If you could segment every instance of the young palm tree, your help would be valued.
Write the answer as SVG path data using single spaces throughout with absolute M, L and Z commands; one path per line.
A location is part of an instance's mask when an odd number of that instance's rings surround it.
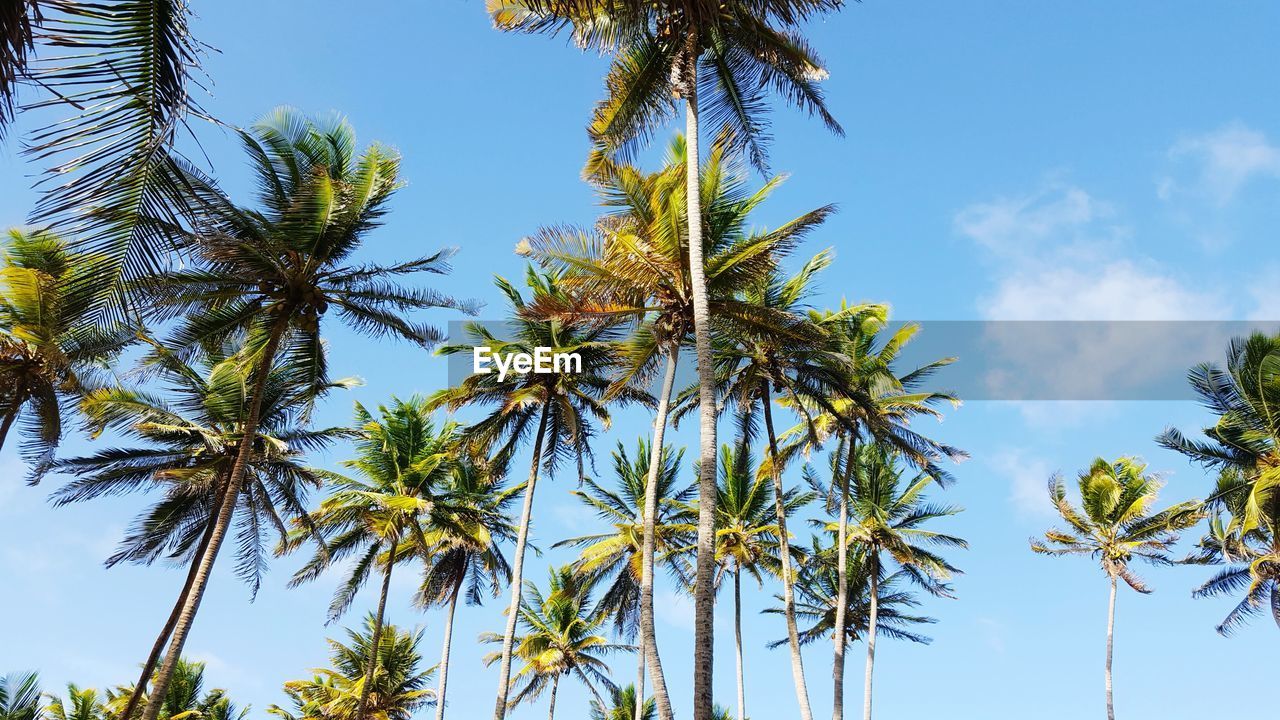
M 659 363 L 663 366 L 649 467 L 650 478 L 657 478 L 660 462 L 655 450 L 663 443 L 674 380 L 682 347 L 692 338 L 693 310 L 687 247 L 685 145 L 682 136 L 671 142 L 662 170 L 648 174 L 628 165 L 601 160 L 591 180 L 609 213 L 588 230 L 560 226 L 545 228 L 521 245 L 523 250 L 545 267 L 559 272 L 570 303 L 534 305 L 539 314 L 555 317 L 608 319 L 627 323 L 634 329 L 622 347 L 623 372 L 614 387 L 650 383 Z M 765 274 L 834 209 L 829 206 L 811 211 L 771 231 L 757 231 L 748 226 L 750 215 L 782 180 L 775 177 L 754 193 L 746 188 L 744 172 L 728 157 L 724 144 L 716 146 L 701 171 L 706 223 L 702 236 L 711 313 L 728 333 L 769 322 L 771 316 L 739 298 L 738 290 Z M 660 717 L 670 718 L 671 712 L 655 638 L 653 611 L 653 562 L 655 529 L 646 526 L 640 578 L 640 645 L 652 678 Z M 657 496 L 645 497 L 646 517 L 656 517 Z
M 393 399 L 391 406 L 379 406 L 377 417 L 357 402 L 354 423 L 361 435 L 356 443 L 356 458 L 342 464 L 358 473 L 358 478 L 331 476 L 334 491 L 280 550 L 289 551 L 309 535 L 308 527 L 315 527 L 328 542 L 296 573 L 289 585 L 296 586 L 315 579 L 336 562 L 355 555 L 356 559 L 346 580 L 338 587 L 329 609 L 329 622 L 337 619 L 348 609 L 375 566 L 381 566 L 381 586 L 372 629 L 371 644 L 379 646 L 393 569 L 398 564 L 414 558 L 430 560 L 435 546 L 423 525 L 442 517 L 451 528 L 454 520 L 435 511 L 436 495 L 451 473 L 459 441 L 458 424 L 450 422 L 436 428 L 425 400 L 414 396 L 407 400 Z M 355 717 L 364 718 L 378 654 L 370 653 Z
M 699 561 L 695 592 L 695 636 L 694 720 L 708 720 L 712 711 L 714 527 L 717 447 L 710 305 L 702 240 L 704 214 L 701 205 L 699 134 L 702 112 L 706 112 L 715 132 L 728 128 L 727 138 L 737 148 L 747 150 L 755 165 L 765 167 L 768 122 L 762 117 L 771 87 L 787 100 L 821 116 L 832 131 L 843 132 L 826 109 L 818 83 L 826 75 L 811 48 L 794 32 L 806 17 L 840 8 L 840 0 L 729 0 L 622 0 L 489 0 L 495 26 L 508 31 L 557 33 L 568 26 L 579 46 L 599 48 L 615 57 L 606 80 L 606 97 L 597 105 L 589 131 L 601 155 L 626 154 L 676 114 L 675 97 L 684 99 L 687 146 L 686 195 L 690 281 L 700 393 L 700 484 Z M 798 686 L 802 720 L 811 719 L 805 688 Z
M 1046 531 L 1043 541 L 1031 540 L 1033 552 L 1049 555 L 1088 555 L 1097 558 L 1110 583 L 1105 674 L 1106 703 L 1108 720 L 1114 720 L 1112 688 L 1112 655 L 1117 585 L 1121 579 L 1133 589 L 1143 594 L 1152 592 L 1128 566 L 1135 558 L 1156 564 L 1172 563 L 1167 553 L 1176 541 L 1180 531 L 1195 525 L 1201 517 L 1198 502 L 1182 502 L 1160 511 L 1152 511 L 1161 484 L 1157 478 L 1146 473 L 1146 465 L 1135 458 L 1123 457 L 1112 463 L 1098 457 L 1088 469 L 1079 475 L 1078 485 L 1082 504 L 1078 509 L 1068 500 L 1066 485 L 1059 475 L 1049 479 L 1049 494 L 1055 509 L 1067 524 L 1069 529 Z
M 172 345 L 194 352 L 235 333 L 247 332 L 252 350 L 246 361 L 253 369 L 244 434 L 253 438 L 259 425 L 263 389 L 269 370 L 282 351 L 294 362 L 307 364 L 317 385 L 325 377 L 320 328 L 330 308 L 355 329 L 374 337 L 400 337 L 429 348 L 443 336 L 438 329 L 410 319 L 412 311 L 446 307 L 470 310 L 470 306 L 431 290 L 405 284 L 407 277 L 446 272 L 449 251 L 389 266 L 349 263 L 369 232 L 381 224 L 389 198 L 398 186 L 399 158 L 377 144 L 358 155 L 354 131 L 337 117 L 320 125 L 289 109 L 280 109 L 242 136 L 258 185 L 259 210 L 241 209 L 199 178 L 189 175 L 183 181 L 203 198 L 203 219 L 185 241 L 195 248 L 190 266 L 168 271 L 146 282 L 155 319 L 178 320 Z M 191 593 L 187 599 L 157 681 L 162 693 L 196 614 L 242 486 L 251 443 L 244 443 L 229 476 L 226 497 Z
M 364 632 L 347 629 L 348 644 L 329 639 L 331 667 L 314 669 L 312 679 L 286 682 L 283 688 L 294 704 L 294 713 L 273 705 L 266 710 L 282 720 L 359 720 L 366 717 L 375 720 L 411 720 L 415 712 L 436 702 L 434 692 L 430 689 L 432 669 L 420 670 L 422 658 L 418 648 L 422 631 L 410 632 L 393 625 L 382 627 L 378 644 L 373 643 L 376 621 L 371 613 L 366 619 Z M 380 671 L 369 681 L 365 672 L 370 665 L 378 667 Z M 358 706 L 367 701 L 366 714 L 361 714 Z
M 960 508 L 930 504 L 923 495 L 936 479 L 923 472 L 907 479 L 900 464 L 898 452 L 879 444 L 864 444 L 857 448 L 850 490 L 850 540 L 863 547 L 869 569 L 869 613 L 867 636 L 867 655 L 864 697 L 864 720 L 871 719 L 872 690 L 880 595 L 879 580 L 887 562 L 895 563 L 904 576 L 935 596 L 950 597 L 950 590 L 945 581 L 958 570 L 928 547 L 967 548 L 967 542 L 957 537 L 924 529 L 929 522 L 960 513 Z
M 1252 511 L 1246 506 L 1251 496 L 1251 483 L 1239 468 L 1229 467 L 1222 470 L 1214 493 L 1208 531 L 1199 543 L 1197 552 L 1183 561 L 1190 564 L 1228 565 L 1192 592 L 1194 597 L 1211 597 L 1243 592 L 1244 597 L 1228 614 L 1216 629 L 1227 637 L 1251 618 L 1269 608 L 1273 619 L 1280 627 L 1280 492 L 1266 493 L 1261 507 L 1253 510 L 1257 518 L 1257 525 L 1246 533 L 1232 520 Z
M 38 673 L 33 672 L 28 673 L 14 673 L 0 677 L 0 720 L 38 720 L 42 717 L 41 704 L 41 692 Z
M 128 492 L 161 490 L 164 496 L 136 520 L 115 554 L 107 560 L 108 568 L 122 561 L 148 565 L 163 557 L 189 566 L 182 589 L 121 715 L 131 719 L 192 591 L 227 498 L 229 478 L 246 438 L 248 369 L 237 345 L 211 349 L 198 366 L 189 365 L 163 346 L 154 343 L 152 353 L 143 360 L 143 368 L 158 381 L 155 391 L 111 384 L 86 393 L 80 407 L 93 437 L 109 430 L 142 445 L 106 448 L 86 456 L 60 459 L 52 464 L 52 470 L 76 477 L 52 494 L 57 505 Z M 324 474 L 302 464 L 302 454 L 351 435 L 343 428 L 308 428 L 309 409 L 319 392 L 350 385 L 350 381 L 333 382 L 317 388 L 305 364 L 277 364 L 262 386 L 261 420 L 253 437 L 247 475 L 227 522 L 236 528 L 238 551 L 236 570 L 255 594 L 266 566 L 265 534 L 273 528 L 281 529 L 288 518 L 305 518 L 307 493 L 321 486 Z
M 1228 632 L 1262 608 L 1269 594 L 1272 617 L 1280 624 L 1280 515 L 1280 380 L 1280 337 L 1256 333 L 1247 338 L 1231 341 L 1225 369 L 1207 362 L 1192 369 L 1188 379 L 1205 406 L 1218 418 L 1203 431 L 1208 442 L 1192 440 L 1170 427 L 1156 441 L 1219 473 L 1220 483 L 1206 503 L 1215 521 L 1204 541 L 1210 558 L 1229 563 L 1247 563 L 1246 574 L 1230 569 L 1206 583 L 1197 593 L 1209 596 L 1245 590 L 1245 601 L 1219 626 L 1219 632 Z
M 515 673 L 518 688 L 509 703 L 513 707 L 523 702 L 533 702 L 550 686 L 549 720 L 554 720 L 556 697 L 561 677 L 572 675 L 582 682 L 591 694 L 598 708 L 605 711 L 608 707 L 592 680 L 600 683 L 612 690 L 614 685 L 607 676 L 609 668 L 603 657 L 627 647 L 610 643 L 600 632 L 609 620 L 591 611 L 591 586 L 567 566 L 550 569 L 546 594 L 531 582 L 527 582 L 518 615 L 525 632 L 517 638 L 515 654 L 524 665 Z M 494 633 L 487 633 L 481 636 L 481 642 L 505 643 L 505 638 Z M 489 665 L 500 659 L 500 653 L 491 653 L 484 659 Z
M 103 289 L 85 279 L 101 274 L 103 262 L 97 256 L 69 251 L 64 241 L 46 231 L 24 232 L 13 228 L 3 251 L 3 265 L 0 269 L 0 449 L 4 444 L 16 420 L 23 416 L 27 420 L 25 454 L 36 462 L 36 479 L 55 449 L 63 433 L 64 407 L 83 390 L 82 376 L 94 366 L 117 353 L 134 335 L 129 329 L 115 324 L 104 329 L 93 323 L 93 311 Z
M 513 316 L 500 338 L 480 323 L 468 323 L 465 329 L 473 344 L 442 346 L 441 354 L 471 353 L 474 347 L 487 346 L 495 353 L 533 353 L 535 348 L 547 348 L 554 354 L 576 354 L 581 365 L 548 373 L 509 373 L 502 377 L 494 372 L 469 375 L 460 385 L 435 393 L 431 404 L 455 410 L 470 405 L 496 407 L 492 412 L 465 430 L 473 454 L 493 456 L 496 467 L 505 468 L 521 442 L 532 439 L 530 467 L 512 560 L 511 596 L 499 659 L 499 685 L 496 695 L 495 720 L 501 720 L 507 713 L 511 664 L 523 576 L 523 565 L 540 467 L 552 473 L 565 458 L 574 457 L 580 464 L 592 455 L 589 440 L 594 434 L 594 421 L 606 427 L 611 419 L 605 401 L 615 360 L 613 347 L 617 338 L 614 329 L 597 324 L 535 318 L 526 315 L 527 301 L 514 286 L 500 276 L 495 282 L 512 305 Z M 564 298 L 556 273 L 538 274 L 531 266 L 525 276 L 534 298 Z M 620 401 L 652 401 L 641 391 L 625 387 L 614 396 Z
M 606 713 L 596 706 L 591 709 L 590 720 L 653 720 L 656 716 L 656 709 L 654 697 L 639 701 L 641 694 L 633 684 L 623 687 L 610 690 L 612 704 Z
M 467 605 L 480 605 L 485 595 L 499 596 L 503 582 L 509 582 L 511 571 L 499 544 L 514 539 L 515 529 L 506 511 L 520 488 L 504 488 L 501 476 L 494 474 L 488 464 L 463 457 L 454 462 L 447 478 L 438 490 L 433 516 L 446 516 L 447 522 L 434 522 L 428 535 L 433 544 L 418 601 L 424 607 L 441 604 L 446 606 L 446 614 L 437 693 L 436 720 L 443 720 L 445 714 L 452 634 L 458 600 L 465 594 Z
M 764 575 L 780 576 L 784 568 L 779 554 L 790 551 L 780 542 L 781 530 L 776 524 L 774 487 L 763 474 L 758 472 L 748 447 L 743 443 L 732 449 L 728 444 L 722 447 L 718 482 L 716 541 L 720 569 L 717 576 L 718 586 L 726 573 L 733 577 L 735 650 L 737 685 L 738 720 L 745 720 L 745 686 L 741 623 L 741 575 L 746 572 L 762 585 Z M 782 501 L 788 511 L 793 511 L 812 500 L 812 495 L 798 495 L 793 492 L 785 495 Z M 796 551 L 794 561 L 802 558 Z
M 684 450 L 673 452 L 670 447 L 664 448 L 654 491 L 649 493 L 651 451 L 643 436 L 637 443 L 633 461 L 620 441 L 612 456 L 617 490 L 608 490 L 589 478 L 584 481 L 585 489 L 574 493 L 614 529 L 610 532 L 574 537 L 556 543 L 555 547 L 581 547 L 579 558 L 571 567 L 594 585 L 608 584 L 593 612 L 613 619 L 615 634 L 633 642 L 639 634 L 644 645 L 641 619 L 643 603 L 644 528 L 653 527 L 653 549 L 667 569 L 678 576 L 682 574 L 676 553 L 690 544 L 693 525 L 685 504 L 692 499 L 696 491 L 695 486 L 676 487 Z M 633 689 L 634 715 L 643 715 L 645 665 L 645 652 L 637 651 L 638 677 Z M 645 510 L 650 494 L 655 498 L 654 516 L 651 520 Z
M 248 716 L 249 708 L 237 708 L 224 689 L 204 690 L 205 663 L 183 660 L 178 664 L 158 714 L 162 720 L 243 720 Z M 122 714 L 135 690 L 134 686 L 120 686 L 106 692 L 106 697 L 98 707 L 98 716 L 104 720 L 123 720 L 130 716 Z M 78 715 L 82 712 L 88 712 L 88 696 L 97 694 L 91 688 L 77 694 L 72 692 L 73 714 Z M 150 699 L 144 696 L 142 702 L 146 703 Z
M 44 711 L 51 720 L 102 720 L 106 715 L 104 704 L 97 690 L 93 688 L 86 688 L 82 689 L 74 683 L 68 683 L 66 700 L 51 694 L 49 704 L 45 707 Z

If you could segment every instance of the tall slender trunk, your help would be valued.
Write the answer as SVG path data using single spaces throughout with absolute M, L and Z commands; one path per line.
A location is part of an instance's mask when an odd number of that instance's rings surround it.
M 772 416 L 772 403 L 770 390 L 766 384 L 761 399 L 770 452 L 770 470 L 775 497 L 775 509 L 778 532 L 785 621 L 791 658 L 791 667 L 796 694 L 802 720 L 812 720 L 812 713 L 808 696 L 795 612 L 794 587 L 794 575 L 792 571 L 786 515 L 784 491 L 778 457 L 778 446 Z
M 369 696 L 374 683 L 379 658 L 380 644 L 384 622 L 386 605 L 389 593 L 391 579 L 399 543 L 398 535 L 393 535 L 390 542 L 380 593 L 371 640 L 371 652 L 367 662 L 356 714 L 356 720 L 366 720 Z
M 550 696 L 548 720 L 554 720 L 555 715 L 556 699 L 558 688 L 559 676 L 557 673 L 553 678 Z
M 1115 720 L 1113 701 L 1112 665 L 1114 633 L 1115 609 L 1117 590 L 1117 578 L 1113 575 L 1110 579 L 1110 591 L 1108 611 L 1108 622 L 1105 667 L 1105 687 L 1107 716 L 1109 720 Z
M 674 720 L 657 644 L 653 601 L 654 575 L 659 479 L 662 466 L 665 431 L 668 419 L 669 406 L 678 360 L 679 347 L 668 347 L 662 386 L 655 416 L 644 499 L 641 576 L 640 581 L 640 647 L 643 667 L 647 666 L 650 674 L 657 711 L 660 720 Z M 642 708 L 643 696 L 643 675 L 637 691 L 637 709 Z
M 710 316 L 702 244 L 702 215 L 700 199 L 699 116 L 697 92 L 698 29 L 691 26 L 686 42 L 682 88 L 686 113 L 686 197 L 688 236 L 695 344 L 699 385 L 700 445 L 699 509 L 697 527 L 694 615 L 693 720 L 711 720 L 713 709 L 714 627 L 714 572 L 716 563 L 714 553 L 714 524 L 716 505 L 717 444 L 715 382 L 710 332 Z
M 155 642 L 123 712 L 118 715 L 124 720 L 132 718 L 168 641 L 194 584 L 202 558 L 208 546 L 216 524 L 217 514 L 211 514 L 200 542 L 192 557 L 191 564 L 182 589 L 165 624 Z M 225 482 L 215 498 L 216 504 L 220 507 L 224 498 Z
M 460 573 L 455 581 L 452 594 L 449 601 L 443 635 L 443 643 L 439 668 L 440 674 L 436 701 L 437 707 L 435 720 L 443 720 L 446 706 L 446 697 L 452 634 L 457 603 L 462 590 L 462 586 L 465 579 L 465 573 Z
M 735 651 L 737 686 L 738 720 L 745 720 L 745 696 L 743 652 L 741 622 L 741 597 L 740 568 L 734 570 L 734 618 L 735 640 Z
M 872 716 L 872 691 L 875 649 L 877 631 L 878 611 L 878 605 L 879 559 L 877 550 L 872 549 L 869 557 L 870 571 L 870 584 L 869 617 L 867 639 L 867 656 L 864 687 L 864 720 L 870 720 Z
M 287 328 L 288 316 L 281 314 L 274 322 L 257 367 L 250 398 L 248 412 L 241 435 L 241 444 L 228 478 L 226 490 L 209 543 L 201 559 L 192 588 L 185 601 L 174 628 L 168 651 L 155 680 L 152 697 L 164 698 L 201 602 L 214 564 L 233 517 L 249 460 L 256 440 L 265 387 L 278 349 Z M 162 703 L 147 703 L 141 720 L 157 720 Z
M 843 720 L 843 702 L 845 671 L 845 651 L 847 643 L 846 631 L 848 596 L 847 588 L 848 560 L 848 514 L 849 484 L 856 462 L 856 437 L 851 437 L 847 449 L 846 465 L 843 476 L 840 480 L 837 541 L 837 579 L 838 583 L 834 627 L 833 682 L 833 720 Z
M 503 638 L 499 674 L 499 684 L 495 701 L 494 720 L 503 720 L 506 716 L 510 681 L 511 659 L 522 589 L 523 564 L 531 519 L 544 439 L 548 418 L 549 406 L 544 405 L 535 438 L 529 475 L 524 494 L 523 508 L 515 545 L 510 584 L 510 599 Z M 554 713 L 554 689 L 553 685 L 552 708 Z
M 634 720 L 639 720 L 643 717 L 643 712 L 645 696 L 645 678 L 646 666 L 644 650 L 644 639 L 639 637 L 640 645 L 637 655 L 638 659 L 637 666 L 637 676 L 635 686 L 635 700 L 633 714 Z

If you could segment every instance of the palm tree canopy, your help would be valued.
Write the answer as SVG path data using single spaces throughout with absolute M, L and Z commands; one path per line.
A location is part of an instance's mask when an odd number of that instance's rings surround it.
M 40 704 L 41 692 L 38 673 L 33 672 L 28 673 L 14 673 L 0 677 L 0 720 L 38 720 L 41 716 L 41 708 Z
M 632 684 L 610 690 L 611 707 L 606 712 L 593 705 L 591 709 L 590 720 L 653 720 L 656 715 L 656 703 L 652 697 L 646 698 L 643 703 L 640 718 L 636 717 L 636 686 Z
M 347 629 L 347 643 L 329 639 L 331 667 L 314 669 L 312 679 L 286 682 L 283 689 L 295 705 L 292 713 L 272 704 L 267 711 L 283 720 L 355 720 L 370 656 L 376 652 L 378 659 L 367 706 L 367 717 L 376 720 L 410 720 L 417 710 L 435 704 L 435 691 L 429 688 L 435 668 L 421 669 L 422 659 L 418 646 L 422 634 L 421 630 L 410 632 L 394 625 L 383 625 L 378 647 L 373 649 L 374 619 L 370 614 L 362 631 Z
M 1155 564 L 1171 564 L 1168 552 L 1176 541 L 1180 531 L 1193 526 L 1201 519 L 1200 504 L 1194 501 L 1179 503 L 1163 510 L 1153 511 L 1161 484 L 1158 478 L 1146 472 L 1146 464 L 1135 458 L 1123 457 L 1113 462 L 1098 457 L 1078 478 L 1081 506 L 1075 507 L 1068 498 L 1066 484 L 1057 474 L 1049 480 L 1049 495 L 1055 509 L 1067 525 L 1067 529 L 1053 529 L 1046 532 L 1043 541 L 1031 540 L 1033 552 L 1050 555 L 1089 555 L 1097 559 L 1108 577 L 1122 579 L 1137 592 L 1149 593 L 1151 589 L 1128 567 L 1135 558 Z
M 780 546 L 773 487 L 770 477 L 758 469 L 751 452 L 745 444 L 740 443 L 735 446 L 723 445 L 717 465 L 719 475 L 716 511 L 716 557 L 720 565 L 718 582 L 725 572 L 746 573 L 762 583 L 765 575 L 780 576 L 781 570 L 779 556 Z M 814 495 L 793 489 L 786 492 L 783 503 L 789 513 L 793 513 L 814 500 Z M 792 553 L 797 561 L 804 558 L 802 548 L 792 547 Z
M 226 690 L 216 688 L 205 691 L 205 663 L 181 659 L 176 666 L 158 716 L 163 720 L 246 720 L 250 707 L 239 708 L 232 702 Z M 68 685 L 68 703 L 56 702 L 60 709 L 53 711 L 55 720 L 123 720 L 121 716 L 134 690 L 133 685 L 119 686 L 107 691 L 100 704 L 93 710 L 94 704 L 98 703 L 96 691 L 91 688 L 81 690 L 72 685 Z M 149 698 L 145 693 L 136 712 L 139 717 Z
M 244 437 L 251 370 L 237 345 L 213 350 L 196 365 L 187 364 L 165 346 L 156 344 L 143 362 L 143 369 L 157 380 L 155 389 L 110 385 L 88 391 L 80 406 L 93 437 L 109 430 L 140 445 L 105 448 L 86 456 L 58 459 L 52 469 L 75 477 L 52 495 L 58 505 L 123 493 L 158 490 L 164 495 L 135 521 L 108 566 L 124 561 L 149 564 L 162 557 L 188 562 L 212 517 L 217 515 L 224 487 Z M 285 362 L 276 365 L 269 374 L 264 391 L 261 420 L 247 468 L 247 479 L 236 505 L 237 572 L 256 590 L 267 564 L 266 536 L 273 531 L 283 539 L 289 518 L 307 518 L 307 494 L 319 488 L 327 474 L 304 464 L 303 455 L 351 435 L 346 429 L 309 427 L 310 409 L 317 396 L 307 368 Z M 319 388 L 321 392 L 350 385 L 351 381 L 338 381 Z

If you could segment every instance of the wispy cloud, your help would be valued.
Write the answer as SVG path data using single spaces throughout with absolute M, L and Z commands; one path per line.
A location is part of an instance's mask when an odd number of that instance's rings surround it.
M 1052 517 L 1054 513 L 1049 503 L 1046 487 L 1053 470 L 1043 458 L 1038 457 L 1023 449 L 1006 449 L 993 454 L 988 462 L 996 473 L 1003 477 L 1009 486 L 1008 500 L 1013 506 L 1019 517 L 1028 520 L 1038 520 Z
M 1229 204 L 1244 187 L 1253 181 L 1261 179 L 1280 179 L 1280 147 L 1273 145 L 1264 133 L 1250 128 L 1237 121 L 1206 133 L 1185 136 L 1176 141 L 1168 151 L 1169 158 L 1179 167 L 1175 172 L 1161 177 L 1157 187 L 1157 193 L 1161 199 L 1172 201 L 1191 195 L 1199 196 L 1220 208 Z

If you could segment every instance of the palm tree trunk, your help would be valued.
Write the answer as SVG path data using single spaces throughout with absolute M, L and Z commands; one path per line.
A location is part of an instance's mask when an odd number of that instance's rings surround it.
M 833 683 L 833 720 L 843 720 L 843 702 L 845 667 L 845 651 L 847 643 L 846 630 L 848 597 L 847 588 L 848 558 L 848 515 L 849 483 L 856 461 L 856 438 L 851 438 L 847 450 L 846 465 L 839 489 L 839 498 L 837 544 L 837 580 L 838 584 L 834 624 Z
M 700 445 L 699 509 L 697 526 L 694 616 L 693 720 L 711 720 L 713 711 L 714 632 L 714 523 L 716 507 L 717 443 L 715 381 L 710 333 L 710 315 L 702 246 L 702 215 L 700 199 L 699 118 L 697 93 L 698 29 L 691 26 L 686 40 L 682 89 L 686 113 L 686 203 L 695 344 L 699 385 Z
M 448 676 L 452 634 L 457 603 L 460 595 L 465 577 L 465 573 L 460 573 L 456 579 L 448 607 L 444 629 L 443 644 L 439 669 L 440 674 L 436 701 L 437 703 L 436 720 L 443 720 L 445 712 L 446 702 L 447 680 Z
M 643 638 L 639 638 L 640 645 L 638 654 L 637 675 L 635 687 L 635 702 L 633 716 L 634 720 L 640 720 L 643 714 L 646 664 L 645 659 Z
M 549 406 L 543 406 L 533 449 L 529 476 L 525 489 L 522 513 L 515 546 L 510 585 L 510 599 L 503 639 L 499 675 L 499 684 L 495 701 L 494 720 L 505 720 L 510 681 L 511 659 L 522 589 L 523 563 L 531 520 L 533 505 L 549 411 Z M 553 685 L 552 711 L 554 711 L 554 689 Z
M 1105 685 L 1107 716 L 1109 720 L 1115 720 L 1113 701 L 1112 664 L 1113 650 L 1115 610 L 1117 588 L 1116 576 L 1112 576 L 1110 580 L 1110 590 L 1108 616 L 1107 641 L 1105 667 Z
M 548 720 L 554 720 L 557 693 L 558 689 L 559 676 L 557 673 L 553 678 L 550 696 Z
M 659 720 L 673 720 L 673 715 L 657 645 L 653 599 L 654 579 L 654 560 L 656 540 L 656 519 L 658 512 L 658 488 L 663 455 L 664 440 L 670 402 L 678 360 L 679 347 L 668 347 L 662 387 L 655 416 L 644 502 L 641 575 L 640 584 L 640 633 L 641 667 L 648 666 Z M 643 674 L 637 690 L 637 713 L 642 708 L 643 696 Z
M 367 712 L 369 696 L 373 685 L 379 659 L 380 643 L 384 624 L 386 604 L 388 598 L 391 579 L 399 543 L 397 535 L 392 535 L 381 587 L 371 640 L 371 652 L 367 662 L 356 715 L 356 720 L 365 720 Z
M 878 612 L 878 578 L 879 570 L 878 553 L 872 551 L 870 558 L 870 586 L 869 615 L 867 641 L 867 656 L 864 686 L 864 720 L 871 720 L 872 714 L 872 689 L 875 647 L 877 630 Z
M 741 596 L 740 569 L 736 569 L 733 574 L 734 578 L 734 619 L 737 685 L 738 720 L 745 720 L 745 696 L 744 673 L 741 621 Z
M 772 417 L 771 394 L 766 384 L 761 398 L 770 451 L 770 472 L 774 488 L 776 521 L 778 526 L 779 547 L 784 605 L 784 615 L 790 649 L 792 675 L 802 720 L 812 720 L 812 713 L 808 696 L 795 612 L 794 587 L 794 576 L 792 572 L 784 492 L 779 464 L 777 440 Z
M 167 654 L 155 680 L 151 696 L 163 698 L 180 659 L 182 651 L 207 586 L 212 569 L 231 522 L 243 483 L 249 459 L 256 441 L 265 387 L 278 349 L 287 328 L 288 315 L 281 315 L 274 323 L 261 354 L 249 401 L 248 414 L 244 423 L 239 450 L 228 477 L 227 486 L 209 544 L 201 558 L 194 582 L 175 625 Z M 141 720 L 156 720 L 163 703 L 147 703 Z
M 195 581 L 202 558 L 208 546 L 216 524 L 217 514 L 211 514 L 206 526 L 205 532 L 192 558 L 191 565 L 183 586 L 166 623 L 156 640 L 141 672 L 123 712 L 118 715 L 123 719 L 132 718 L 143 695 L 159 660 L 178 620 L 186 600 L 189 596 Z M 216 497 L 219 507 L 223 500 L 223 494 L 219 493 Z

